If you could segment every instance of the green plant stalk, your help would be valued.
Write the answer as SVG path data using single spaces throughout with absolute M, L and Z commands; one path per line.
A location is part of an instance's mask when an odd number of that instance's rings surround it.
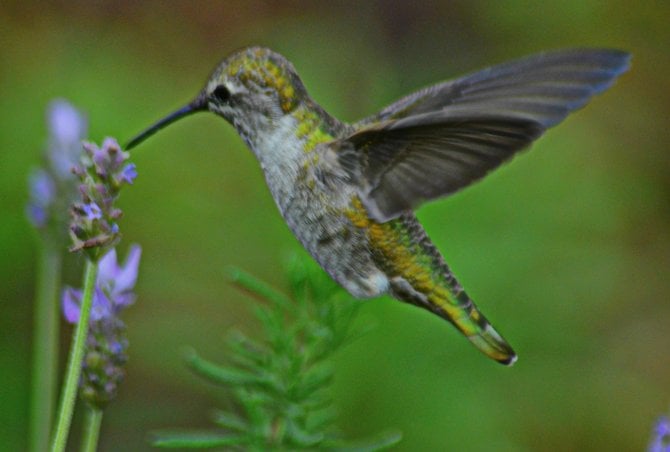
M 61 251 L 58 247 L 44 241 L 41 248 L 39 257 L 34 315 L 34 322 L 32 380 L 30 434 L 29 438 L 31 451 L 36 452 L 47 450 L 52 426 L 53 415 L 55 404 L 58 361 L 59 325 L 59 312 L 58 293 L 60 282 L 62 262 Z
M 103 414 L 103 410 L 99 408 L 87 404 L 85 423 L 81 446 L 81 452 L 94 452 L 96 451 Z
M 66 446 L 81 373 L 82 362 L 85 350 L 91 308 L 97 273 L 97 263 L 87 260 L 84 282 L 84 288 L 80 310 L 80 317 L 74 332 L 68 360 L 68 365 L 62 391 L 56 430 L 55 429 L 52 445 L 52 452 L 63 452 Z

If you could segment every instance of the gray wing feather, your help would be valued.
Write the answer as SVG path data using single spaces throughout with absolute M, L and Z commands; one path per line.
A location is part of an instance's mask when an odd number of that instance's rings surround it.
M 339 142 L 339 161 L 359 183 L 361 198 L 371 215 L 378 221 L 387 221 L 425 201 L 449 194 L 472 183 L 528 145 L 548 128 L 560 122 L 571 112 L 585 105 L 592 96 L 606 89 L 628 67 L 629 55 L 618 50 L 592 50 L 584 49 L 541 54 L 490 68 L 456 80 L 429 87 L 401 99 L 374 116 L 355 124 L 357 131 Z
M 583 106 L 592 96 L 605 90 L 614 82 L 615 78 L 628 68 L 630 55 L 624 51 L 604 49 L 573 49 L 535 55 L 485 69 L 455 80 L 445 82 L 429 87 L 407 96 L 383 109 L 380 113 L 357 123 L 358 128 L 377 122 L 446 109 L 463 112 L 478 112 L 512 114 L 537 121 L 547 128 L 559 122 L 570 112 Z

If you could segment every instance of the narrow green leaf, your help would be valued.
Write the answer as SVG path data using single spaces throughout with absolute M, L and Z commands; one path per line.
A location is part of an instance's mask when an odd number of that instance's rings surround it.
M 254 315 L 259 319 L 272 346 L 276 346 L 277 343 L 285 342 L 287 335 L 285 331 L 285 327 L 282 314 L 277 315 L 277 312 L 270 310 L 266 305 L 258 305 L 253 308 Z
M 271 350 L 267 347 L 250 339 L 238 332 L 237 334 L 232 335 L 226 343 L 232 352 L 230 358 L 232 362 L 236 365 L 250 369 L 267 367 L 267 356 L 271 355 Z
M 269 430 L 270 432 L 271 416 L 265 407 L 271 399 L 267 395 L 257 391 L 253 392 L 245 389 L 236 389 L 235 394 L 237 399 L 246 414 L 250 426 L 255 435 L 261 434 L 264 438 Z
M 218 384 L 238 385 L 242 385 L 262 383 L 261 379 L 256 375 L 250 372 L 243 370 L 234 368 L 230 368 L 218 365 L 199 357 L 195 352 L 191 352 L 187 359 L 187 363 L 192 370 L 200 376 Z
M 237 415 L 233 413 L 222 411 L 216 410 L 213 417 L 215 423 L 227 429 L 238 432 L 242 432 L 246 431 L 249 427 L 247 422 L 243 419 Z
M 334 422 L 336 418 L 336 410 L 327 408 L 314 411 L 307 417 L 305 424 L 306 429 L 310 431 L 326 431 Z
M 232 282 L 238 287 L 274 304 L 278 305 L 284 309 L 290 309 L 291 303 L 290 299 L 284 294 L 266 283 L 250 274 L 245 272 L 240 269 L 232 267 L 229 271 L 229 275 Z
M 191 431 L 187 432 L 173 431 L 163 431 L 161 432 L 156 432 L 152 434 L 151 444 L 156 447 L 171 448 L 201 448 L 243 445 L 245 442 L 245 437 L 238 435 L 230 435 L 209 431 L 197 432 Z
M 329 441 L 327 445 L 333 450 L 337 451 L 356 452 L 371 452 L 385 450 L 399 443 L 402 439 L 402 433 L 398 431 L 392 431 L 390 432 L 385 432 L 374 437 L 366 440 L 352 442 L 340 441 Z
M 308 411 L 314 412 L 314 411 L 327 409 L 333 404 L 333 400 L 331 396 L 328 391 L 323 390 L 321 391 L 317 391 L 311 394 L 309 398 L 302 402 L 302 403 Z
M 311 433 L 291 420 L 288 420 L 286 427 L 286 434 L 291 445 L 302 447 L 312 447 L 316 446 L 324 440 L 324 433 Z
M 296 395 L 298 400 L 303 400 L 316 391 L 327 386 L 332 382 L 334 373 L 332 367 L 327 363 L 323 363 L 320 365 L 315 366 L 303 373 L 302 380 L 299 386 L 299 390 Z

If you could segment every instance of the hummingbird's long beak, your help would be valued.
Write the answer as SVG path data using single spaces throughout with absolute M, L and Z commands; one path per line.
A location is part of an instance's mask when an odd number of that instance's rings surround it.
M 139 134 L 127 143 L 125 147 L 126 150 L 130 150 L 146 139 L 154 134 L 158 131 L 172 123 L 184 117 L 196 112 L 207 110 L 207 101 L 205 93 L 203 92 L 195 98 L 192 102 L 163 118 Z

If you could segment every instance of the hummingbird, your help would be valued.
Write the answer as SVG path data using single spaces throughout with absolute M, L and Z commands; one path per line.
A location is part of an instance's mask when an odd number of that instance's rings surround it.
M 608 88 L 629 66 L 630 54 L 614 49 L 571 49 L 542 53 L 508 62 L 425 88 L 401 98 L 375 114 L 352 124 L 333 117 L 311 98 L 293 65 L 283 56 L 265 47 L 248 47 L 231 54 L 220 63 L 195 99 L 143 131 L 125 146 L 130 149 L 169 124 L 194 112 L 209 111 L 223 118 L 233 126 L 257 159 L 276 205 L 291 231 L 322 268 L 355 298 L 371 298 L 385 294 L 427 310 L 449 321 L 485 355 L 508 366 L 516 361 L 516 353 L 488 321 L 462 287 L 412 211 L 422 203 L 452 194 L 476 181 L 526 147 L 572 112 L 584 106 L 592 97 Z

